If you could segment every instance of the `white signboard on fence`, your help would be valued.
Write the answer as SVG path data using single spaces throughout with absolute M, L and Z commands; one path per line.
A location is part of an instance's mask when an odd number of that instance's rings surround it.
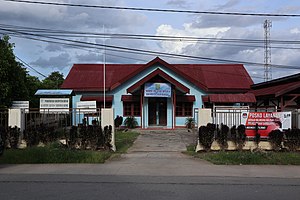
M 11 109 L 25 109 L 25 112 L 28 113 L 29 111 L 29 101 L 13 101 L 12 104 Z
M 69 112 L 69 98 L 40 98 L 40 112 L 59 112 Z
M 80 113 L 93 113 L 97 112 L 96 107 L 96 101 L 80 101 L 76 103 L 76 108 L 78 109 L 77 112 Z

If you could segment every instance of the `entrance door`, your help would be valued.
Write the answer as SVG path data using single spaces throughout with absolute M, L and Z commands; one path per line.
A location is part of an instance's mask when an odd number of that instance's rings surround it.
M 149 122 L 148 122 L 150 126 L 166 126 L 167 124 L 167 99 L 165 98 L 149 98 L 148 105 L 148 111 L 149 115 L 148 118 Z

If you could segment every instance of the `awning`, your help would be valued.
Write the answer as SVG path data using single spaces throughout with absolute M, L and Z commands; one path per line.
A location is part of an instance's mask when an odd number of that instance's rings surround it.
M 195 100 L 195 96 L 193 95 L 187 95 L 183 96 L 176 96 L 176 101 L 179 102 L 194 102 Z
M 140 100 L 140 96 L 132 95 L 122 95 L 121 100 L 121 101 L 126 102 L 139 102 Z
M 36 91 L 35 95 L 40 96 L 70 96 L 74 94 L 73 91 L 74 90 L 64 89 L 40 89 Z
M 82 96 L 80 99 L 80 101 L 93 101 L 100 102 L 104 102 L 104 96 Z M 109 95 L 105 96 L 105 101 L 107 102 L 111 102 L 113 101 L 113 97 L 112 95 Z
M 255 103 L 256 101 L 255 95 L 251 93 L 247 93 L 245 94 L 210 94 L 202 97 L 203 102 L 218 103 Z

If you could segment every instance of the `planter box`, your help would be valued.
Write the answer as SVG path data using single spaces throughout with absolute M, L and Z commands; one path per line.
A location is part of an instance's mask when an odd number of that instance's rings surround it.
M 244 146 L 243 149 L 244 150 L 249 150 L 251 151 L 258 148 L 264 150 L 271 150 L 273 149 L 271 143 L 267 141 L 261 141 L 257 147 L 256 143 L 253 141 L 246 141 Z M 228 141 L 228 148 L 224 149 L 229 151 L 236 150 L 237 150 L 237 148 L 233 141 Z M 217 151 L 221 150 L 221 148 L 217 141 L 213 141 L 211 148 L 212 151 Z M 202 145 L 198 142 L 195 152 L 202 151 L 204 151 L 205 150 Z

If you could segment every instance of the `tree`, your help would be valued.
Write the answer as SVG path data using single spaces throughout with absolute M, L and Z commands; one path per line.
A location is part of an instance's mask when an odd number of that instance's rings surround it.
M 42 82 L 42 88 L 45 89 L 59 89 L 63 82 L 64 82 L 64 78 L 63 74 L 62 74 L 57 71 L 52 72 L 47 78 L 45 78 Z
M 21 63 L 16 61 L 15 56 L 13 52 L 14 44 L 9 42 L 9 36 L 3 36 L 0 40 L 0 99 L 0 107 L 10 107 L 12 101 L 17 100 L 31 100 L 34 98 L 34 94 L 36 90 L 40 86 L 40 81 L 36 77 L 30 76 L 26 70 Z

